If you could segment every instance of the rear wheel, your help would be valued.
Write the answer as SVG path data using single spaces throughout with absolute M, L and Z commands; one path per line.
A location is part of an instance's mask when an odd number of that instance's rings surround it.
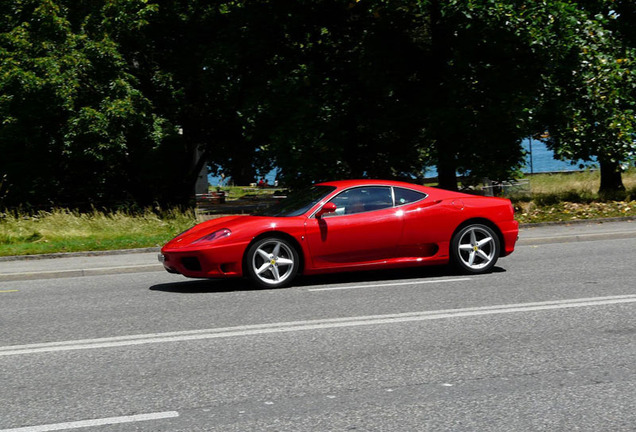
M 464 227 L 454 235 L 451 241 L 451 255 L 453 263 L 461 272 L 476 274 L 488 272 L 493 268 L 497 261 L 500 254 L 500 246 L 499 239 L 495 232 L 488 226 L 481 224 L 472 224 Z
M 246 272 L 249 278 L 258 286 L 264 288 L 277 288 L 288 286 L 293 280 L 298 272 L 300 259 L 298 253 L 293 245 L 288 241 L 284 239 L 276 237 L 268 237 L 260 240 L 253 244 L 249 249 L 246 256 Z

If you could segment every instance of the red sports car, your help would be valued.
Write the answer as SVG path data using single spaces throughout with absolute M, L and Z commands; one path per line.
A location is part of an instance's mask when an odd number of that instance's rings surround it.
M 489 272 L 500 257 L 512 253 L 518 236 L 518 224 L 514 219 L 512 205 L 508 199 L 476 196 L 395 181 L 365 180 L 324 182 L 293 194 L 259 214 L 223 217 L 199 224 L 168 242 L 163 248 L 159 257 L 167 271 L 195 278 L 224 278 L 248 276 L 257 286 L 274 288 L 290 285 L 297 275 L 453 263 L 461 272 L 474 274 Z

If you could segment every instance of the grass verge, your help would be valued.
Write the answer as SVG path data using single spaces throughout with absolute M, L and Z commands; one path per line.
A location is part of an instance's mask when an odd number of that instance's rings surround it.
M 532 223 L 560 221 L 564 222 L 578 220 L 623 217 L 636 217 L 636 169 L 633 168 L 623 174 L 623 180 L 626 190 L 621 199 L 611 199 L 599 196 L 598 191 L 600 180 L 600 175 L 598 171 L 589 171 L 570 173 L 548 174 L 539 174 L 525 178 L 524 187 L 512 191 L 509 196 L 515 207 L 517 221 L 521 223 Z
M 547 205 L 538 205 L 533 201 L 531 202 L 518 202 L 514 203 L 515 209 L 515 218 L 521 223 L 564 222 L 582 220 L 624 217 L 636 217 L 636 201 L 591 202 L 587 203 L 572 202 L 564 201 Z
M 184 211 L 174 210 L 157 212 L 152 210 L 134 213 L 120 211 L 109 213 L 97 211 L 82 213 L 60 209 L 52 211 L 26 215 L 15 212 L 0 213 L 0 256 L 139 248 L 160 246 L 179 233 L 192 226 L 199 221 L 194 211 Z M 567 174 L 542 174 L 525 178 L 524 187 L 511 192 L 510 197 L 515 207 L 517 220 L 522 223 L 530 223 L 579 220 L 618 217 L 636 217 L 636 168 L 624 174 L 623 178 L 627 191 L 625 200 L 602 200 L 596 192 L 600 180 L 598 172 L 587 172 Z M 248 194 L 254 194 L 254 188 L 237 188 L 228 195 L 235 199 Z M 256 193 L 272 193 L 257 189 Z
M 196 223 L 195 211 L 183 211 L 172 210 L 158 213 L 148 210 L 139 214 L 120 212 L 106 213 L 98 211 L 82 213 L 59 209 L 51 212 L 41 212 L 27 216 L 16 213 L 0 214 L 0 256 L 40 254 L 49 253 L 138 248 L 159 246 Z

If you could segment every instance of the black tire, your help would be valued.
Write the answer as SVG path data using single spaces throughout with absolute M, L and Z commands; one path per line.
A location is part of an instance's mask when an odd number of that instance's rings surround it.
M 289 286 L 297 275 L 300 264 L 300 257 L 294 245 L 288 240 L 278 237 L 267 237 L 259 240 L 252 244 L 248 250 L 245 259 L 245 273 L 250 280 L 257 286 L 263 288 L 279 288 Z
M 488 272 L 494 267 L 500 255 L 500 243 L 499 238 L 492 228 L 482 224 L 475 223 L 467 225 L 461 229 L 452 237 L 450 249 L 452 265 L 462 273 L 471 274 L 480 274 Z

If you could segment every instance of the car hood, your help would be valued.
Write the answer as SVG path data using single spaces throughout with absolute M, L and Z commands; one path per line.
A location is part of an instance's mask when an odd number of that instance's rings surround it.
M 215 231 L 226 228 L 233 232 L 229 237 L 214 240 L 214 244 L 220 244 L 226 242 L 232 242 L 239 241 L 247 237 L 251 238 L 254 234 L 264 227 L 274 224 L 273 218 L 269 217 L 245 215 L 240 215 L 236 216 L 227 216 L 203 222 L 184 232 L 168 242 L 163 249 L 179 249 L 191 246 L 193 242 Z

